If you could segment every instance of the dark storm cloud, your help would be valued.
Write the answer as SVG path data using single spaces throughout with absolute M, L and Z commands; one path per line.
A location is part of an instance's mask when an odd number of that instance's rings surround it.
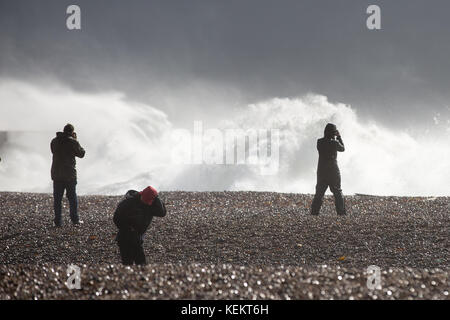
M 450 68 L 450 17 L 450 2 L 417 0 L 390 1 L 257 0 L 247 1 L 61 1 L 16 1 L 0 0 L 0 76 L 24 79 L 54 78 L 77 89 L 89 91 L 114 90 L 124 91 L 132 99 L 151 102 L 157 106 L 166 104 L 170 115 L 175 112 L 163 96 L 187 93 L 192 86 L 203 87 L 220 96 L 221 88 L 225 88 L 222 98 L 232 101 L 249 102 L 276 96 L 297 96 L 311 91 L 326 95 L 332 100 L 351 104 L 362 112 L 387 120 L 392 124 L 428 117 L 432 112 L 445 110 L 449 100 Z M 82 31 L 68 31 L 65 27 L 67 5 L 77 3 L 82 9 Z M 366 9 L 369 4 L 378 4 L 382 11 L 382 30 L 370 31 L 365 27 Z

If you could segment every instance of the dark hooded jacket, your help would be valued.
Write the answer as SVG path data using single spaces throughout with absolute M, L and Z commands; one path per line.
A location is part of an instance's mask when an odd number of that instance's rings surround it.
M 119 230 L 119 232 L 136 232 L 140 235 L 144 234 L 148 228 L 154 216 L 163 217 L 166 215 L 166 209 L 164 204 L 158 196 L 154 199 L 151 205 L 146 204 L 141 201 L 141 196 L 139 192 L 134 190 L 129 190 L 126 194 L 124 199 L 120 202 L 114 214 L 113 221 Z
M 339 172 L 337 161 L 337 152 L 343 152 L 345 149 L 344 144 L 340 136 L 335 137 L 336 126 L 333 124 L 328 124 L 325 129 L 324 133 L 324 137 L 317 140 L 317 149 L 319 153 L 318 170 L 318 175 L 326 175 Z
M 85 154 L 85 150 L 80 145 L 78 141 L 68 134 L 63 132 L 57 132 L 56 137 L 52 140 L 50 145 L 53 156 L 51 171 L 51 178 L 55 181 L 61 181 L 76 182 L 77 180 L 76 162 L 75 157 L 83 158 Z

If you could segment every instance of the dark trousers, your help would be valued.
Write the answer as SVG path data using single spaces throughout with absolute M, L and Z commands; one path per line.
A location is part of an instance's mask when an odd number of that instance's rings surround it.
M 119 230 L 117 240 L 121 257 L 122 264 L 127 265 L 133 265 L 134 263 L 138 265 L 146 265 L 146 259 L 143 247 L 143 235 L 139 235 L 138 233 L 133 231 L 129 231 Z
M 311 210 L 311 214 L 318 215 L 323 202 L 323 198 L 326 191 L 329 186 L 334 196 L 335 204 L 336 211 L 338 215 L 346 215 L 344 200 L 341 188 L 341 180 L 339 171 L 335 171 L 333 172 L 328 172 L 324 174 L 319 173 L 317 177 L 316 192 L 312 203 Z
M 62 223 L 62 199 L 65 191 L 66 191 L 66 195 L 69 202 L 70 210 L 70 218 L 73 223 L 79 222 L 79 218 L 77 210 L 78 209 L 78 205 L 76 191 L 76 182 L 54 181 L 53 185 L 54 207 L 55 218 L 54 221 L 57 226 L 60 226 Z

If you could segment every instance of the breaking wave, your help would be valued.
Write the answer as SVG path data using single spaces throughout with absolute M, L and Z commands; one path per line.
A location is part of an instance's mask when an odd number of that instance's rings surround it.
M 230 129 L 279 131 L 279 143 L 274 144 L 273 135 L 258 136 L 260 145 L 271 145 L 271 155 L 276 147 L 278 151 L 277 171 L 262 175 L 260 167 L 253 165 L 213 164 L 207 161 L 195 163 L 184 160 L 194 157 L 194 123 L 190 132 L 177 128 L 164 112 L 152 106 L 129 101 L 123 94 L 115 92 L 96 94 L 81 93 L 62 86 L 38 86 L 18 81 L 3 79 L 0 83 L 0 158 L 0 191 L 13 191 L 51 192 L 50 172 L 51 158 L 49 142 L 68 121 L 75 125 L 79 141 L 86 150 L 86 157 L 77 161 L 79 194 L 122 194 L 129 188 L 139 189 L 150 184 L 162 190 L 218 191 L 229 190 L 247 190 L 304 193 L 314 193 L 317 160 L 316 139 L 322 135 L 325 124 L 330 121 L 338 125 L 347 149 L 338 158 L 342 176 L 342 187 L 345 194 L 360 193 L 382 195 L 436 196 L 449 195 L 448 184 L 450 173 L 448 162 L 450 155 L 448 125 L 433 135 L 413 136 L 403 129 L 392 130 L 379 123 L 363 121 L 351 106 L 339 103 L 330 103 L 325 96 L 312 94 L 296 98 L 274 98 L 230 111 L 229 118 L 217 121 L 216 134 Z M 223 140 L 209 137 L 204 129 L 203 150 L 223 150 Z M 182 146 L 188 154 L 176 153 Z

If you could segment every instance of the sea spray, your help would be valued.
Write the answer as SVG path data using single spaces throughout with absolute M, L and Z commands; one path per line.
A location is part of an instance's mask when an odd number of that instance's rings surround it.
M 240 107 L 239 112 L 230 112 L 228 118 L 215 122 L 216 130 L 279 130 L 279 162 L 276 174 L 263 175 L 258 166 L 238 164 L 178 163 L 172 159 L 172 151 L 177 142 L 173 140 L 173 133 L 178 130 L 164 112 L 153 106 L 129 101 L 122 93 L 108 92 L 92 94 L 82 93 L 60 86 L 40 86 L 12 80 L 1 80 L 0 85 L 0 129 L 3 133 L 0 148 L 0 191 L 28 191 L 51 192 L 50 172 L 51 159 L 49 141 L 68 122 L 74 124 L 80 142 L 87 151 L 86 158 L 78 160 L 79 178 L 78 189 L 81 194 L 121 194 L 130 188 L 140 188 L 150 184 L 162 190 L 220 191 L 227 190 L 243 190 L 314 193 L 317 160 L 316 139 L 320 137 L 327 122 L 336 123 L 344 139 L 346 151 L 338 156 L 344 194 L 361 193 L 381 195 L 448 195 L 449 166 L 450 150 L 448 143 L 450 131 L 444 126 L 430 134 L 414 136 L 402 128 L 390 129 L 377 122 L 361 119 L 351 106 L 340 103 L 332 103 L 324 96 L 312 94 L 296 98 L 275 98 Z M 211 149 L 217 141 L 205 138 L 203 142 Z M 259 143 L 270 144 L 269 137 L 261 137 Z

